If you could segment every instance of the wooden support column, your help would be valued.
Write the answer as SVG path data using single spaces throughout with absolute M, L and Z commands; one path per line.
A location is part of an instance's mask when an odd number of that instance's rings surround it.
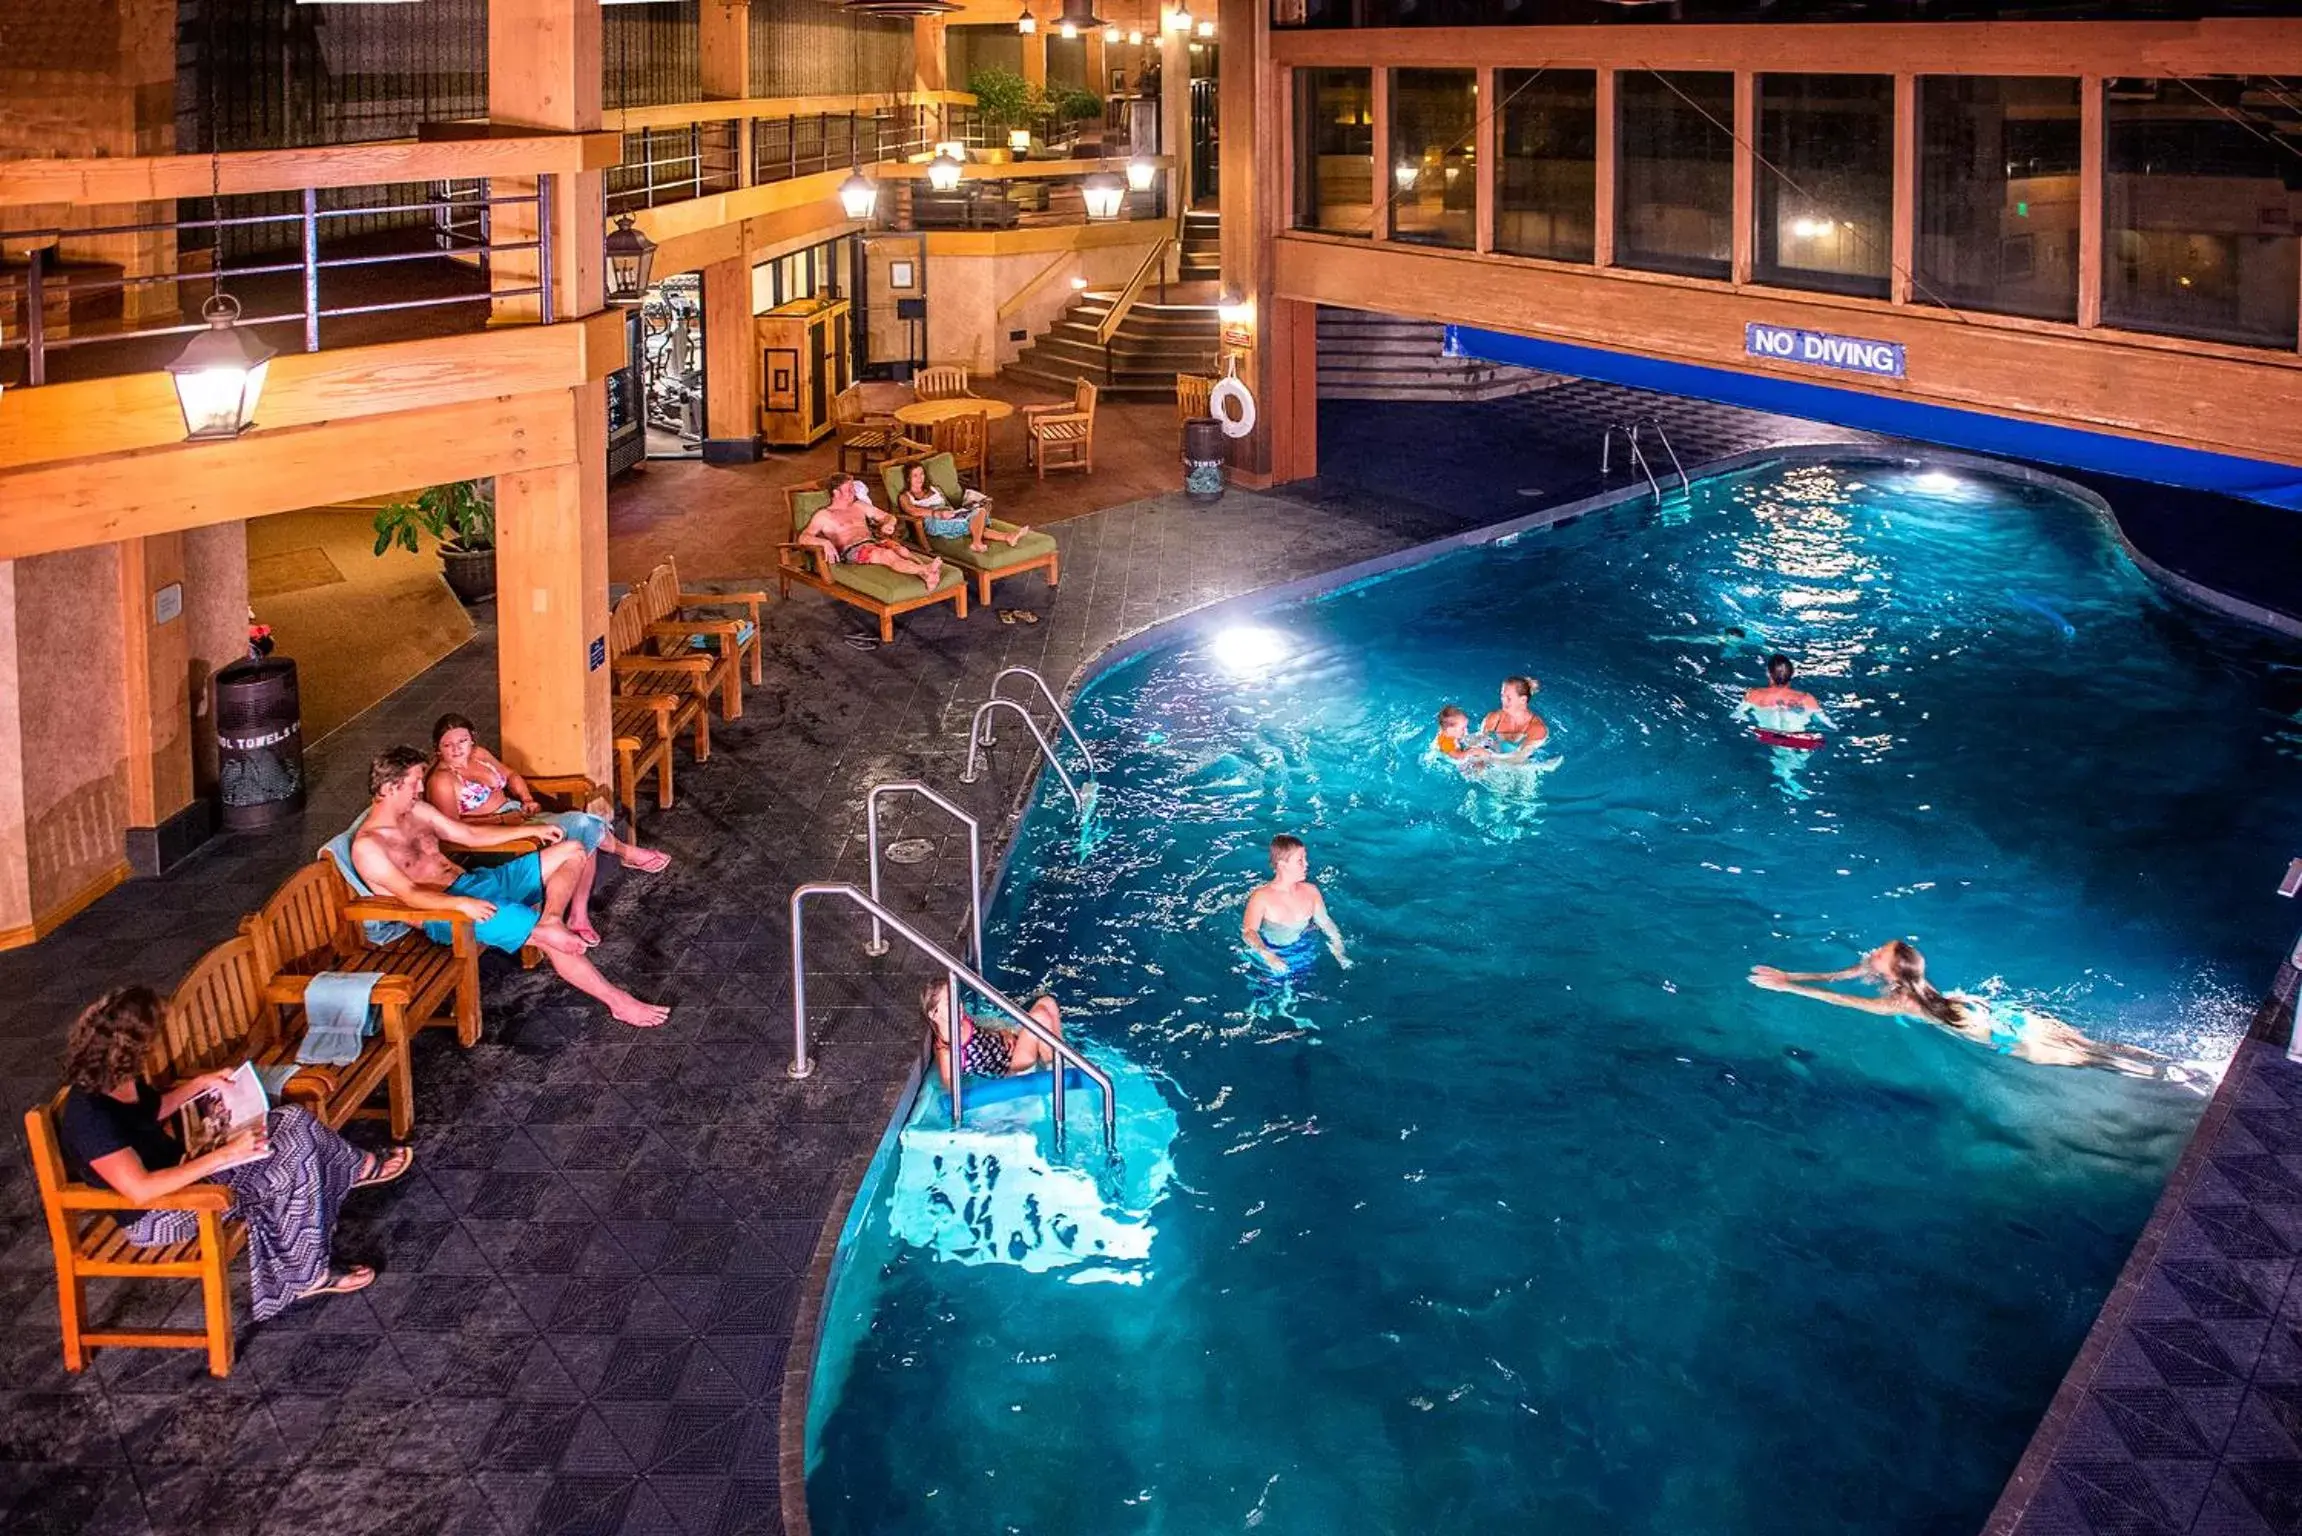
M 1733 109 L 1732 215 L 1730 276 L 1733 284 L 1748 284 L 1752 279 L 1756 225 L 1756 150 L 1758 117 L 1756 75 L 1749 71 L 1737 71 L 1734 78 Z
M 1477 71 L 1475 106 L 1477 112 L 1475 144 L 1475 250 L 1484 253 L 1495 250 L 1495 231 L 1502 175 L 1501 152 L 1500 96 L 1497 87 L 1497 70 L 1485 66 Z
M 1370 238 L 1384 242 L 1390 238 L 1393 225 L 1392 210 L 1395 189 L 1391 141 L 1391 70 L 1377 65 L 1371 71 L 1371 179 Z
M 123 641 L 123 717 L 126 740 L 127 798 L 126 859 L 137 874 L 158 875 L 178 861 L 208 835 L 204 818 L 181 818 L 194 799 L 190 681 L 192 652 L 185 609 L 184 534 L 166 533 L 117 543 L 118 611 Z
M 1224 345 L 1258 404 L 1256 432 L 1231 444 L 1232 471 L 1243 482 L 1260 486 L 1309 477 L 1317 471 L 1317 394 L 1316 305 L 1275 300 L 1272 288 L 1273 241 L 1291 215 L 1291 79 L 1271 62 L 1271 39 L 1265 0 L 1219 0 L 1216 25 L 1223 40 L 1218 88 L 1223 137 L 1220 178 L 1222 285 L 1249 302 L 1247 346 Z
M 705 99 L 741 99 L 750 96 L 750 33 L 748 0 L 703 0 L 699 8 L 698 54 L 700 91 Z M 753 120 L 746 117 L 723 126 L 706 125 L 702 130 L 708 143 L 714 134 L 730 135 L 738 185 L 751 186 L 754 177 Z
M 1197 190 L 1192 184 L 1192 159 L 1190 137 L 1190 56 L 1184 34 L 1162 28 L 1158 36 L 1161 65 L 1160 150 L 1173 161 L 1169 175 L 1170 207 L 1177 212 L 1190 207 Z
M 707 463 L 749 463 L 760 458 L 760 361 L 754 337 L 751 259 L 747 227 L 743 253 L 711 264 L 701 269 L 706 387 L 706 435 L 701 451 Z
M 1919 172 L 1917 81 L 1913 74 L 1901 73 L 1895 79 L 1892 167 L 1892 216 L 1890 258 L 1890 301 L 1896 304 L 1910 303 L 1915 265 L 1915 225 Z
M 1047 79 L 1047 50 L 1049 21 L 1042 17 L 1039 29 L 1021 36 L 1022 74 L 1028 84 L 1044 91 Z
M 586 775 L 604 784 L 611 778 L 610 672 L 605 659 L 607 616 L 606 382 L 596 381 L 565 390 L 557 409 L 577 447 L 572 462 L 497 475 L 499 678 L 502 742 L 507 762 L 526 772 Z M 489 0 L 489 111 L 494 122 L 564 131 L 597 129 L 601 118 L 601 15 L 597 0 Z M 588 173 L 562 178 L 555 201 L 555 317 L 564 320 L 601 309 L 604 300 L 602 176 Z M 498 286 L 507 286 L 507 262 L 495 262 Z
M 1098 96 L 1106 96 L 1108 91 L 1108 65 L 1105 39 L 1100 28 L 1090 28 L 1082 34 L 1084 57 L 1085 88 Z
M 1618 126 L 1616 75 L 1612 70 L 1601 68 L 1596 71 L 1595 205 L 1593 264 L 1600 268 L 1612 267 L 1615 260 L 1615 237 Z
M 947 22 L 941 17 L 914 18 L 913 31 L 914 59 L 912 89 L 918 93 L 948 90 Z
M 2081 81 L 2081 139 L 2078 226 L 2077 324 L 2083 328 L 2101 325 L 2106 215 L 2106 154 L 2105 79 L 2099 75 L 2085 75 Z

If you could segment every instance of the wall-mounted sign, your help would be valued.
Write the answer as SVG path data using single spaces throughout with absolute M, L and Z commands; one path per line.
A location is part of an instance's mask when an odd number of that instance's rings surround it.
M 183 591 L 181 583 L 170 583 L 157 590 L 154 596 L 154 625 L 163 625 L 176 619 L 181 615 L 183 607 Z
M 1898 378 L 1905 377 L 1905 352 L 1901 344 L 1751 322 L 1746 325 L 1746 354 L 1759 359 L 1796 362 L 1881 377 Z
M 1241 322 L 1225 322 L 1221 328 L 1220 338 L 1222 347 L 1240 351 L 1251 350 L 1253 345 L 1253 331 L 1251 325 Z
M 594 637 L 590 643 L 588 651 L 588 670 L 595 671 L 604 666 L 606 659 L 606 642 L 604 637 Z

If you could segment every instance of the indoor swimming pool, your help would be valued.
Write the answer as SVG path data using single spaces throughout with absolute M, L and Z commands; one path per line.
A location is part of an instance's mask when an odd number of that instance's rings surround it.
M 2056 489 L 1969 470 L 1850 460 L 1769 463 L 1695 482 L 1692 493 L 1456 550 L 1312 597 L 1175 626 L 1088 683 L 1075 714 L 1103 764 L 1089 836 L 1060 789 L 1042 783 L 990 912 L 988 973 L 1023 998 L 1047 989 L 1121 1085 L 1123 1167 L 1100 1169 L 1094 1094 L 1075 1093 L 1068 1152 L 1054 1157 L 1028 1115 L 951 1134 L 930 1102 L 865 1183 L 826 1310 L 809 1417 L 809 1507 L 817 1533 L 1411 1533 L 1470 1530 L 1737 1536 L 1977 1531 L 2075 1352 L 2207 1099 L 2195 1088 L 2019 1062 L 1930 1028 L 1752 988 L 1753 964 L 1825 972 L 1894 936 L 1920 944 L 1936 981 L 2207 1068 L 2231 1053 L 2292 922 L 2274 897 L 2302 776 L 2302 652 L 2182 607 L 2135 568 L 2091 507 Z M 1299 834 L 1353 959 L 1281 985 L 1242 958 L 1239 913 L 1279 832 Z M 1442 703 L 1484 714 L 1508 674 L 1535 676 L 1556 769 L 1467 775 L 1429 750 Z M 1729 714 L 1772 650 L 1788 653 L 1837 726 L 1818 752 L 1769 748 Z

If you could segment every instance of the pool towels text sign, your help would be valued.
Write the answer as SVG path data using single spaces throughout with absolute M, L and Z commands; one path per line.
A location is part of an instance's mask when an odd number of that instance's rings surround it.
M 1888 378 L 1905 377 L 1905 356 L 1902 344 L 1754 323 L 1746 324 L 1746 354 L 1766 360 L 1791 361 Z

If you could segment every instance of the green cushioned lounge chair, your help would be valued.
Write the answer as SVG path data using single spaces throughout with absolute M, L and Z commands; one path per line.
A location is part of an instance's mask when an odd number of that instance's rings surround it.
M 993 582 L 1032 570 L 1043 570 L 1050 589 L 1059 584 L 1059 553 L 1055 539 L 1043 532 L 1031 531 L 1011 546 L 991 541 L 983 551 L 972 550 L 965 536 L 946 538 L 928 536 L 923 519 L 902 511 L 901 500 L 910 463 L 922 463 L 932 484 L 955 509 L 962 501 L 962 488 L 955 460 L 947 453 L 938 453 L 923 459 L 896 459 L 881 468 L 888 498 L 886 506 L 903 517 L 913 541 L 974 576 L 981 604 L 991 603 Z M 988 527 L 1011 532 L 1016 525 L 993 517 Z
M 877 616 L 880 640 L 892 643 L 894 616 L 938 603 L 953 602 L 958 617 L 968 616 L 967 580 L 957 565 L 947 562 L 940 583 L 933 592 L 923 591 L 920 578 L 877 565 L 827 563 L 819 551 L 795 541 L 814 514 L 830 502 L 829 491 L 811 487 L 785 487 L 792 537 L 779 546 L 778 580 L 781 594 L 788 598 L 789 586 L 796 581 Z

